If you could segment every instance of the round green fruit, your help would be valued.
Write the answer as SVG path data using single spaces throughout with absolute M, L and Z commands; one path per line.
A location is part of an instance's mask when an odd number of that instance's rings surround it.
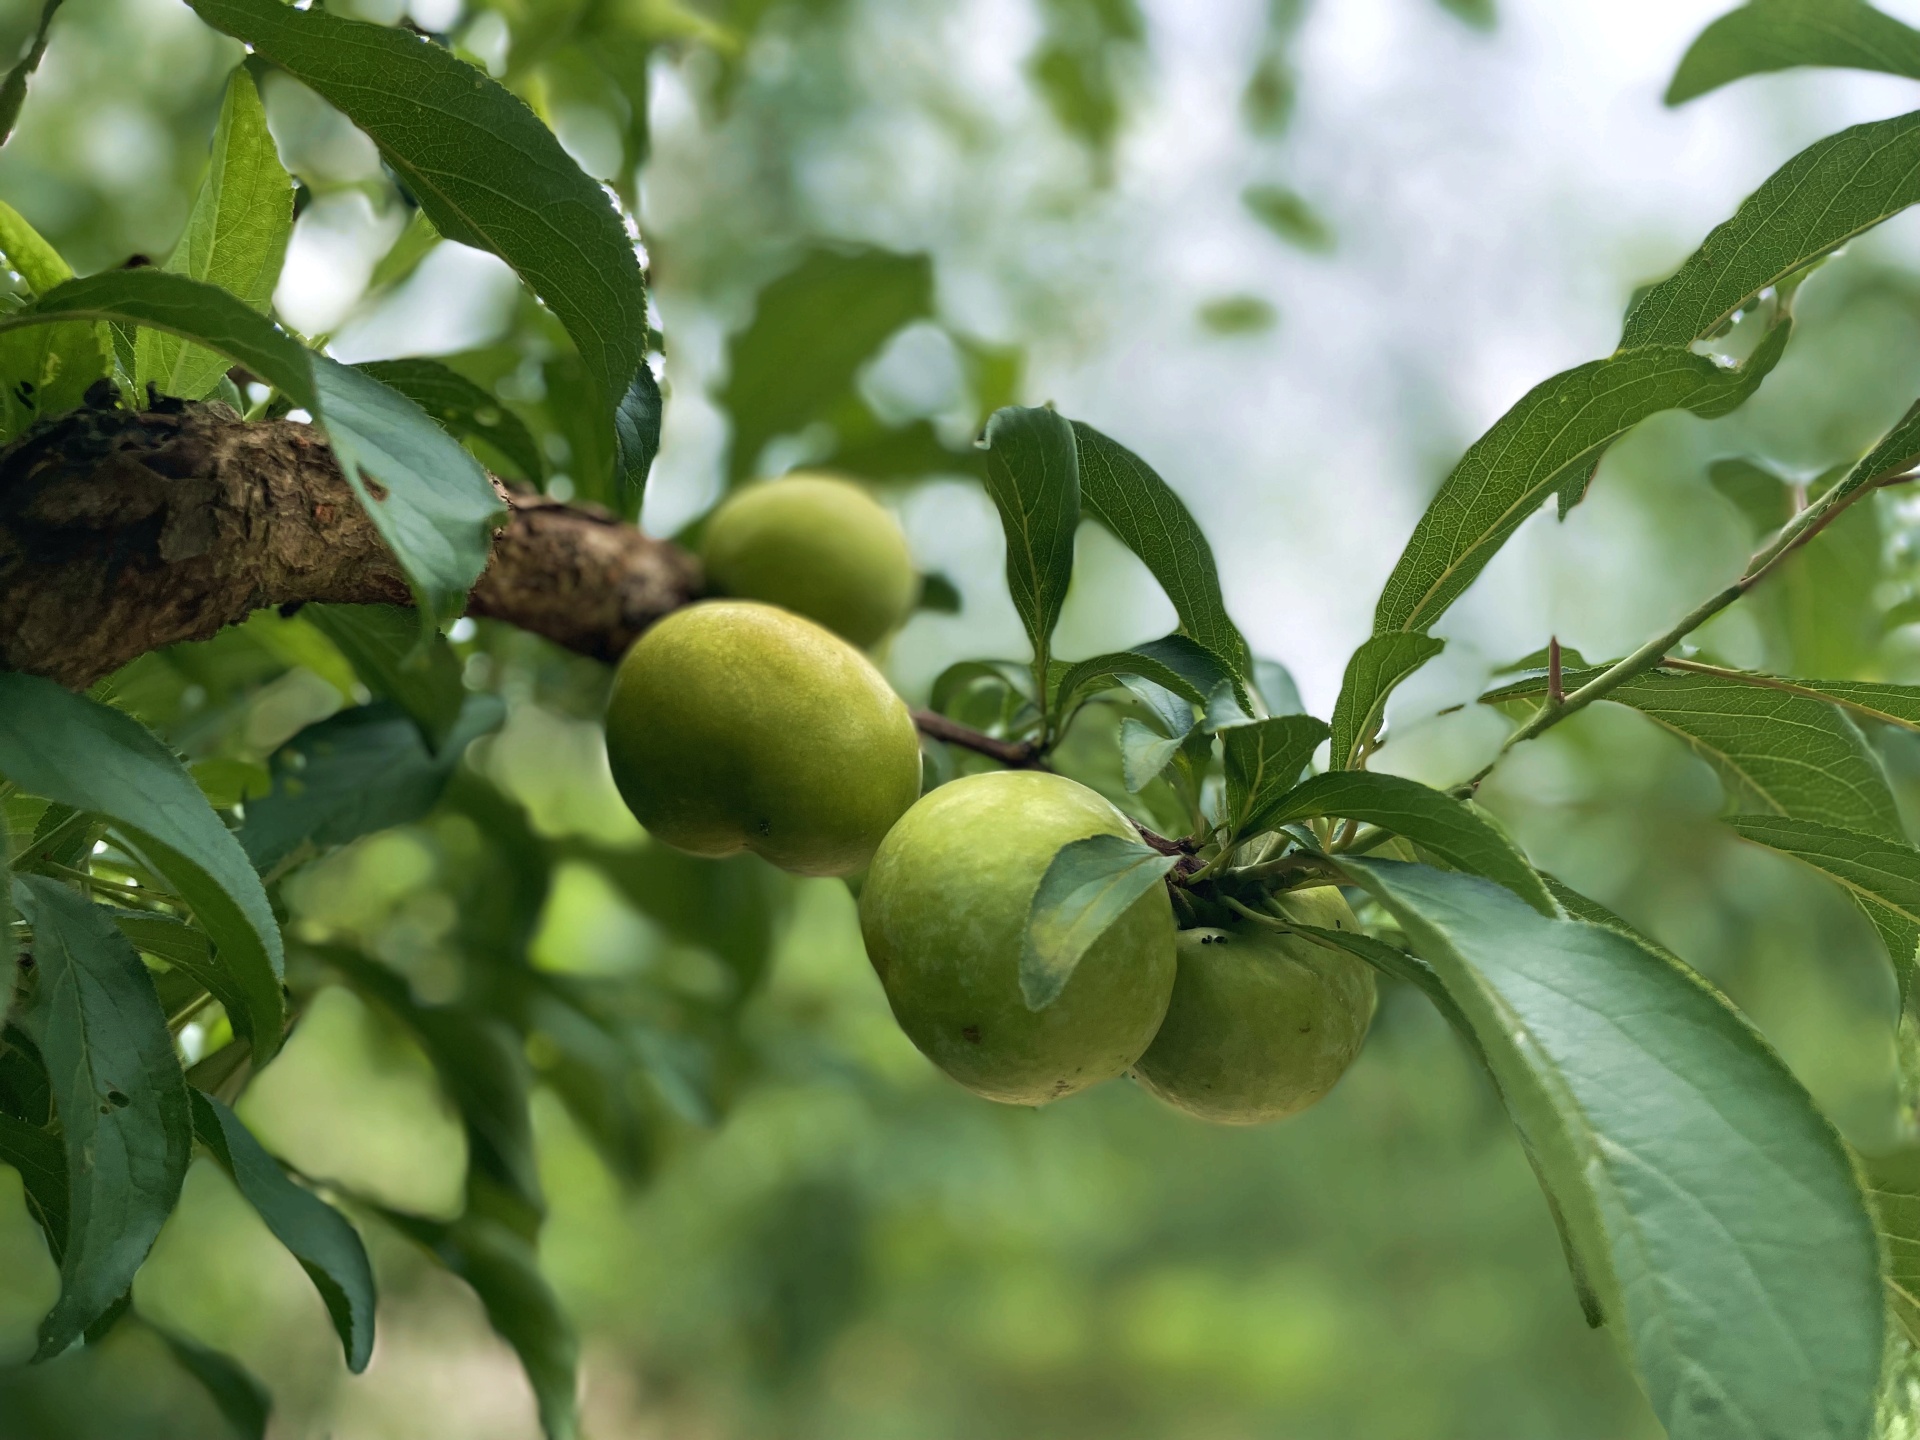
M 990 1100 L 1041 1105 L 1122 1074 L 1148 1046 L 1165 1012 L 1175 972 L 1172 909 L 1164 886 L 1154 885 L 1088 948 L 1055 1002 L 1037 1012 L 1026 1007 L 1018 977 L 1028 907 L 1055 852 L 1068 842 L 1095 835 L 1135 836 L 1126 818 L 1096 792 L 1060 776 L 1028 770 L 972 775 L 935 789 L 907 812 L 882 843 L 861 892 L 860 915 L 866 949 L 900 1025 L 925 1055 L 960 1084 Z
M 919 582 L 905 536 L 894 516 L 856 484 L 824 475 L 800 473 L 746 487 L 723 503 L 710 518 L 703 538 L 703 557 L 709 582 L 718 593 L 779 605 L 822 624 L 858 647 L 872 647 L 905 622 L 914 607 Z
M 771 605 L 711 600 L 674 612 L 645 632 L 620 662 L 606 716 L 608 757 L 619 792 L 645 829 L 665 843 L 698 856 L 719 858 L 751 849 L 782 869 L 810 875 L 844 875 L 866 864 L 881 839 L 919 794 L 921 757 L 916 729 L 905 705 L 864 655 L 819 625 Z
M 1360 1051 L 1374 1011 L 1376 992 L 1372 969 L 1354 956 L 1249 921 L 1226 929 L 1192 929 L 1180 933 L 1178 975 L 1165 1022 L 1134 1070 L 1137 1081 L 1162 1100 L 1201 1119 L 1224 1124 L 1254 1124 L 1284 1118 L 1306 1109 L 1329 1092 Z M 1281 897 L 1281 907 L 1298 922 L 1326 929 L 1359 929 L 1350 907 L 1334 888 L 1322 888 Z

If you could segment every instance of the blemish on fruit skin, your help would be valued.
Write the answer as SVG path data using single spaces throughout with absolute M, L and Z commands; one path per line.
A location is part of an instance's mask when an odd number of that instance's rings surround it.
M 771 833 L 771 824 L 769 819 L 765 818 L 761 818 L 758 822 L 756 827 L 759 833 L 763 838 L 770 837 Z
M 961 1032 L 963 1039 L 972 1044 L 977 1045 L 981 1043 L 981 1031 L 979 1027 L 974 1025 L 964 1026 Z

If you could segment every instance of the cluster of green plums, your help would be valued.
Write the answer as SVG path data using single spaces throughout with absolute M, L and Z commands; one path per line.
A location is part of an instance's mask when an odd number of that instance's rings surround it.
M 1297 1113 L 1328 1092 L 1359 1051 L 1375 1006 L 1372 973 L 1361 961 L 1277 928 L 1249 923 L 1178 930 L 1166 887 L 1151 888 L 1090 946 L 1055 1001 L 1036 1011 L 1025 1003 L 1018 975 L 1029 906 L 1055 852 L 1078 838 L 1136 835 L 1127 817 L 1096 791 L 1051 771 L 1013 770 L 970 775 L 923 793 L 920 738 L 908 709 L 865 653 L 907 620 L 920 584 L 905 537 L 892 515 L 854 483 L 801 473 L 742 489 L 711 515 L 701 545 L 713 598 L 672 613 L 637 640 L 618 669 L 606 718 L 609 763 L 623 797 L 652 837 L 695 855 L 718 858 L 750 850 L 787 871 L 814 876 L 864 876 L 859 886 L 860 922 L 868 954 L 901 1027 L 927 1057 L 966 1088 L 995 1101 L 1036 1106 L 1130 1072 L 1145 1089 L 1182 1110 L 1219 1123 L 1256 1123 Z M 1356 929 L 1353 913 L 1335 888 L 1283 894 L 1279 908 L 1303 925 Z

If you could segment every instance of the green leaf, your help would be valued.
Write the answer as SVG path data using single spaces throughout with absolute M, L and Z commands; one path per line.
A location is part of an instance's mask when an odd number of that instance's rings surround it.
M 445 744 L 460 719 L 468 694 L 462 681 L 462 663 L 443 636 L 422 637 L 417 617 L 399 607 L 314 604 L 302 607 L 301 618 L 319 629 L 343 654 L 367 689 L 394 702 L 414 720 L 429 748 L 437 751 Z
M 1714 461 L 1709 467 L 1709 483 L 1740 510 L 1756 540 L 1779 529 L 1791 519 L 1794 511 L 1794 499 L 1790 487 L 1782 477 L 1756 462 L 1739 456 Z
M 279 1048 L 284 1020 L 282 940 L 263 887 L 244 853 L 180 762 L 156 737 L 127 715 L 40 678 L 0 672 L 0 771 L 30 794 L 110 819 L 160 875 L 167 879 L 217 946 L 221 966 L 232 978 L 231 991 L 246 998 L 244 1005 L 229 1012 L 233 1025 L 251 1040 L 257 1065 L 266 1063 Z
M 987 426 L 986 487 L 999 512 L 1005 537 L 1007 586 L 1034 650 L 1036 672 L 1044 674 L 1051 640 L 1071 580 L 1075 534 L 1080 516 L 1081 492 L 1074 431 L 1068 422 L 1051 409 L 1008 407 L 996 412 Z
M 65 1254 L 69 1229 L 70 1193 L 66 1155 L 59 1137 L 46 1129 L 0 1110 L 0 1162 L 12 1165 L 21 1175 L 27 1207 L 44 1234 L 53 1259 L 57 1265 Z
M 1890 1309 L 1909 1341 L 1920 1346 L 1920 1150 L 1911 1147 L 1886 1155 L 1864 1157 L 1870 1185 L 1868 1193 L 1876 1226 L 1887 1257 L 1886 1291 Z
M 1335 248 L 1335 237 L 1330 227 L 1305 198 L 1289 187 L 1271 183 L 1249 185 L 1241 194 L 1241 201 L 1250 214 L 1280 239 L 1303 250 L 1314 253 L 1329 253 Z
M 516 478 L 537 484 L 548 473 L 540 447 L 522 419 L 479 385 L 435 359 L 414 358 L 368 362 L 353 367 L 410 399 L 459 440 L 484 443 L 509 463 Z
M 1916 401 L 1893 428 L 1859 461 L 1836 486 L 1837 498 L 1850 494 L 1866 485 L 1897 475 L 1912 468 L 1920 459 L 1920 401 Z
M 50 25 L 63 0 L 44 0 L 38 25 L 29 48 L 16 64 L 0 80 L 0 146 L 4 144 L 11 134 L 25 99 L 28 80 L 37 68 L 46 51 Z
M 1334 770 L 1359 767 L 1381 730 L 1387 699 L 1403 680 L 1442 651 L 1445 642 L 1421 634 L 1389 633 L 1374 635 L 1356 650 L 1348 663 L 1334 709 L 1331 730 L 1332 741 L 1329 764 Z
M 301 731 L 271 758 L 273 790 L 249 804 L 238 840 L 254 867 L 266 873 L 311 846 L 317 851 L 345 844 L 362 836 L 422 818 L 439 799 L 470 741 L 498 727 L 505 710 L 495 695 L 469 695 L 459 723 L 437 755 L 427 750 L 417 725 L 392 703 L 380 702 L 343 711 Z
M 491 483 L 473 457 L 409 401 L 364 375 L 311 352 L 240 300 L 216 287 L 156 269 L 116 270 L 67 282 L 19 310 L 0 314 L 0 333 L 77 318 L 161 329 L 213 349 L 244 365 L 312 414 L 325 431 L 353 489 L 410 579 L 425 619 L 435 621 L 458 614 L 490 555 L 492 532 L 503 510 Z
M 1297 821 L 1336 816 L 1374 824 L 1411 841 L 1457 869 L 1492 880 L 1511 891 L 1543 915 L 1558 916 L 1557 906 L 1538 875 L 1506 836 L 1473 808 L 1439 791 L 1403 777 L 1359 771 L 1333 771 L 1307 779 L 1249 818 L 1246 829 L 1253 834 Z
M 243 65 L 231 74 L 213 140 L 211 160 L 183 232 L 164 269 L 222 287 L 257 311 L 266 313 L 285 257 L 293 222 L 293 182 L 280 160 L 253 77 Z M 161 393 L 197 400 L 212 393 L 230 366 L 224 357 L 164 331 L 142 330 L 135 341 L 135 393 L 144 397 L 151 382 Z
M 16 971 L 17 951 L 13 928 L 15 917 L 12 905 L 11 833 L 4 811 L 0 809 L 0 1026 L 4 1025 L 10 1006 Z
M 272 1412 L 272 1396 L 263 1384 L 236 1359 L 187 1336 L 141 1317 L 143 1323 L 161 1338 L 181 1368 L 198 1381 L 233 1432 L 245 1440 L 264 1440 Z
M 89 386 L 108 373 L 108 354 L 101 327 L 93 324 L 71 323 L 38 327 L 0 334 L 0 446 L 15 438 L 40 419 L 79 407 Z M 0 260 L 20 275 L 32 293 L 41 294 L 73 278 L 71 267 L 17 211 L 0 201 Z
M 1188 731 L 1166 738 L 1136 718 L 1128 717 L 1121 722 L 1120 737 L 1123 781 L 1129 793 L 1138 793 L 1161 775 L 1179 752 Z
M 558 1299 L 542 1275 L 534 1246 L 514 1229 L 472 1209 L 451 1225 L 385 1210 L 384 1217 L 468 1283 L 484 1306 L 491 1326 L 516 1351 L 532 1385 L 542 1428 L 547 1440 L 578 1440 L 577 1397 L 578 1341 Z
M 933 270 L 929 255 L 902 254 L 872 247 L 823 245 L 809 249 L 796 266 L 761 289 L 752 321 L 729 341 L 728 377 L 717 398 L 733 424 L 727 465 L 729 484 L 751 477 L 767 442 L 824 419 L 853 395 L 859 371 L 897 330 L 933 312 Z
M 1720 775 L 1736 808 L 1814 821 L 1894 839 L 1905 838 L 1883 768 L 1852 721 L 1825 700 L 1709 675 L 1655 670 L 1624 682 L 1604 698 L 1632 707 L 1679 736 Z M 1544 695 L 1545 681 L 1532 676 L 1482 696 L 1484 704 Z M 1596 669 L 1565 674 L 1564 684 L 1571 691 L 1602 672 Z
M 1879 1250 L 1850 1159 L 1837 1135 L 1785 1066 L 1745 1020 L 1700 978 L 1609 928 L 1542 917 L 1503 889 L 1481 880 L 1396 862 L 1348 859 L 1341 866 L 1385 906 L 1449 992 L 1493 1074 L 1608 1319 L 1615 1324 L 1658 1418 L 1676 1440 L 1749 1440 L 1758 1436 L 1858 1440 L 1870 1433 L 1884 1328 Z
M 233 1112 L 218 1100 L 196 1090 L 191 1092 L 194 1129 L 274 1235 L 302 1265 L 320 1293 L 342 1343 L 348 1368 L 356 1374 L 364 1370 L 373 1350 L 376 1291 L 371 1267 L 359 1236 L 347 1219 L 321 1198 L 292 1181 Z
M 1859 0 L 1757 0 L 1712 22 L 1688 48 L 1664 97 L 1667 105 L 1675 106 L 1745 76 L 1808 65 L 1863 69 L 1920 79 L 1920 33 Z
M 960 591 L 952 580 L 944 574 L 935 572 L 923 575 L 915 609 L 941 614 L 959 614 L 963 608 L 963 599 Z
M 1634 304 L 1627 317 L 1621 342 L 1622 351 L 1648 345 L 1685 345 L 1713 334 L 1753 297 L 1783 282 L 1851 239 L 1920 200 L 1920 112 L 1848 128 L 1814 143 L 1778 170 L 1741 204 L 1733 217 L 1716 228 L 1674 275 L 1652 287 Z
M 1615 355 L 1564 371 L 1532 389 L 1469 448 L 1430 503 L 1384 587 L 1375 615 L 1375 633 L 1426 632 L 1467 588 L 1516 529 L 1550 497 L 1586 477 L 1608 447 L 1642 421 L 1663 410 L 1684 409 L 1705 419 L 1728 414 L 1752 394 L 1783 354 L 1792 324 L 1782 315 L 1744 365 L 1730 369 L 1688 349 L 1692 334 L 1675 341 L 1660 328 L 1644 339 L 1629 339 Z
M 63 885 L 44 877 L 26 876 L 16 882 L 16 899 L 33 929 L 37 982 L 20 1020 L 44 1058 L 60 1118 L 70 1185 L 67 1244 L 61 1263 L 61 1296 L 41 1324 L 36 1360 L 61 1353 L 123 1297 L 178 1198 L 192 1150 L 186 1087 L 151 978 L 134 951 L 103 912 Z
M 74 278 L 73 270 L 63 257 L 11 206 L 0 201 L 0 258 L 25 281 L 29 291 L 38 295 Z
M 1096 835 L 1068 843 L 1054 855 L 1033 896 L 1024 933 L 1019 973 L 1022 994 L 1028 1010 L 1041 1011 L 1059 997 L 1087 949 L 1135 904 L 1161 882 L 1178 857 L 1161 854 L 1139 841 L 1114 835 Z
M 1197 706 L 1205 707 L 1210 693 L 1230 678 L 1220 659 L 1184 635 L 1174 634 L 1129 650 L 1093 657 L 1073 664 L 1061 674 L 1054 688 L 1053 711 L 1064 715 L 1084 692 L 1094 689 L 1110 688 L 1126 675 L 1147 679 Z
M 1248 820 L 1270 807 L 1295 786 L 1319 744 L 1330 736 L 1327 724 L 1311 716 L 1291 714 L 1221 730 L 1229 820 L 1234 836 L 1245 835 Z
M 1251 661 L 1246 642 L 1226 611 L 1212 549 L 1186 506 L 1168 484 L 1135 454 L 1086 424 L 1073 421 L 1072 429 L 1077 452 L 1080 500 L 1086 514 L 1104 526 L 1146 565 L 1173 605 L 1185 633 L 1223 661 L 1243 681 L 1251 678 Z
M 269 0 L 191 0 L 205 22 L 247 43 L 256 55 L 282 68 L 346 114 L 373 142 L 444 237 L 501 256 L 561 321 L 587 367 L 615 436 L 615 469 L 637 496 L 658 447 L 662 396 L 645 357 L 649 332 L 645 281 L 634 240 L 609 196 L 569 156 L 523 100 L 445 48 L 409 33 Z
M 231 1016 L 245 1014 L 249 997 L 230 971 L 217 960 L 210 937 L 177 918 L 148 911 L 137 911 L 101 906 L 122 933 L 142 953 L 152 955 L 189 980 L 196 990 L 204 990 L 218 1000 Z M 245 1026 L 235 1021 L 235 1028 L 245 1033 Z
M 1910 993 L 1915 965 L 1915 950 L 1920 941 L 1920 851 L 1901 840 L 1783 816 L 1733 816 L 1726 822 L 1743 838 L 1794 857 L 1843 886 L 1861 906 L 1885 941 L 1904 1003 Z
M 1040 7 L 1046 23 L 1040 44 L 1028 62 L 1028 71 L 1061 126 L 1089 146 L 1104 161 L 1119 128 L 1123 92 L 1122 76 L 1117 63 L 1121 54 L 1145 41 L 1145 25 L 1135 0 L 1048 0 Z

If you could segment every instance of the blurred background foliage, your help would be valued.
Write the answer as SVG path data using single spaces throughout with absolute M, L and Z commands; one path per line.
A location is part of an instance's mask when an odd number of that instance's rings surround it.
M 533 1395 L 472 1296 L 374 1213 L 547 1212 L 538 1258 L 580 1330 L 590 1436 L 1411 1440 L 1651 1437 L 1655 1426 L 1605 1337 L 1584 1329 L 1540 1194 L 1485 1082 L 1422 999 L 1390 985 L 1364 1057 L 1323 1106 L 1271 1130 L 1208 1130 L 1118 1084 L 1040 1113 L 992 1108 L 944 1082 L 897 1031 L 862 956 L 846 887 L 685 860 L 647 842 L 610 790 L 596 724 L 607 673 L 520 634 L 462 623 L 451 648 L 468 692 L 504 704 L 505 725 L 461 754 L 401 759 L 453 774 L 434 809 L 308 864 L 290 854 L 282 886 L 301 1027 L 238 1107 L 277 1154 L 354 1194 L 383 1287 L 379 1348 L 365 1377 L 347 1377 L 312 1288 L 205 1160 L 137 1288 L 143 1313 L 243 1358 L 274 1390 L 277 1435 L 487 1439 L 535 1434 Z M 1671 115 L 1656 100 L 1683 43 L 1721 4 L 1254 0 L 1209 8 L 1136 0 L 337 0 L 334 8 L 443 37 L 517 89 L 638 215 L 647 241 L 671 402 L 645 522 L 678 534 L 739 480 L 819 462 L 879 485 L 961 607 L 919 615 L 885 657 L 913 701 L 957 658 L 1019 653 L 970 440 L 993 407 L 1052 398 L 1140 451 L 1186 494 L 1219 550 L 1230 601 L 1258 651 L 1289 664 L 1319 714 L 1417 509 L 1462 446 L 1530 383 L 1608 347 L 1632 287 L 1669 268 L 1791 150 L 1845 122 L 1905 107 L 1896 83 L 1863 76 L 1774 76 Z M 1570 522 L 1532 521 L 1443 628 L 1450 650 L 1397 697 L 1383 768 L 1449 782 L 1483 759 L 1501 724 L 1468 702 L 1491 671 L 1557 635 L 1595 657 L 1622 652 L 1731 574 L 1768 518 L 1865 446 L 1920 390 L 1920 231 L 1896 221 L 1805 287 L 1794 349 L 1754 403 L 1722 422 L 1662 416 L 1616 449 Z M 1544 865 L 1673 946 L 1747 1007 L 1855 1144 L 1880 1149 L 1914 1129 L 1897 1062 L 1896 998 L 1868 926 L 1834 891 L 1711 824 L 1723 797 L 1706 766 L 1635 716 L 1603 705 L 1516 754 L 1481 796 Z M 302 202 L 277 313 L 346 360 L 438 353 L 526 422 L 539 454 L 484 458 L 561 496 L 614 503 L 572 350 L 496 261 L 435 238 L 364 138 L 297 83 L 269 74 L 264 99 Z M 235 47 L 172 0 L 68 0 L 0 171 L 0 191 L 86 272 L 168 252 L 184 219 Z M 144 659 L 111 684 L 231 804 L 258 794 L 279 747 L 365 693 L 324 617 L 264 615 L 210 643 Z M 1822 675 L 1920 680 L 1920 509 L 1887 496 L 1828 533 L 1784 580 L 1702 637 L 1717 659 Z M 127 1328 L 42 1370 L 0 1370 L 0 1437 L 199 1437 L 219 1432 L 212 1405 L 150 1332 Z M 1059 649 L 1085 655 L 1162 632 L 1172 614 L 1119 546 L 1088 530 Z M 56 1279 L 12 1171 L 0 1166 L 0 1359 L 24 1359 Z M 1920 743 L 1873 736 L 1920 819 Z M 0 57 L 28 37 L 39 3 L 0 0 Z

